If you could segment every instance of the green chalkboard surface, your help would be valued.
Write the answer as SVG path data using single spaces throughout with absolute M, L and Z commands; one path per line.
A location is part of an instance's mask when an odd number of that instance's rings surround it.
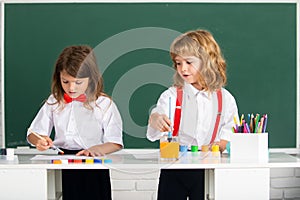
M 162 91 L 171 85 L 173 71 L 168 49 L 172 40 L 181 33 L 190 30 L 200 28 L 206 29 L 212 32 L 222 49 L 228 65 L 228 83 L 226 87 L 235 97 L 239 108 L 239 113 L 268 113 L 269 147 L 274 148 L 296 147 L 296 3 L 131 3 L 56 3 L 12 4 L 5 4 L 5 27 L 4 31 L 5 43 L 4 51 L 5 127 L 5 143 L 8 148 L 27 144 L 25 137 L 26 131 L 43 102 L 50 93 L 51 76 L 56 58 L 64 47 L 76 44 L 87 44 L 94 48 L 97 56 L 99 67 L 103 74 L 106 93 L 112 96 L 118 106 L 124 122 L 124 142 L 126 148 L 153 148 L 158 147 L 158 143 L 151 143 L 145 138 L 148 115 Z

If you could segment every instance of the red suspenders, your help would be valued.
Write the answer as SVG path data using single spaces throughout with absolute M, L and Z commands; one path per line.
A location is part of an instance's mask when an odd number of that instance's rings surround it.
M 173 134 L 171 135 L 175 136 L 178 136 L 179 124 L 180 126 L 181 112 L 182 96 L 183 93 L 182 88 L 177 88 L 177 93 L 176 104 L 174 118 L 174 125 Z
M 180 124 L 181 115 L 181 111 L 182 97 L 183 93 L 182 88 L 177 88 L 177 95 L 175 111 L 174 118 L 174 125 L 173 136 L 178 136 L 178 132 Z M 219 90 L 217 90 L 218 108 L 218 112 L 216 118 L 215 124 L 212 136 L 210 143 L 211 144 L 214 142 L 219 126 L 222 110 L 222 94 L 221 89 Z
M 222 94 L 221 89 L 219 90 L 217 90 L 218 107 L 218 110 L 216 118 L 215 126 L 214 128 L 212 137 L 210 143 L 211 144 L 213 143 L 216 137 L 216 136 L 219 126 L 222 110 Z

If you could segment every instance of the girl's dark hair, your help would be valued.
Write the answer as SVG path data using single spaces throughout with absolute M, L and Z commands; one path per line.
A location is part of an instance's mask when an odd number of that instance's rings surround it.
M 102 76 L 99 71 L 94 53 L 92 48 L 86 45 L 81 45 L 77 46 L 70 46 L 65 48 L 60 54 L 57 60 L 54 68 L 54 72 L 52 78 L 52 82 L 51 91 L 57 102 L 55 102 L 61 105 L 64 101 L 63 97 L 64 91 L 61 82 L 60 74 L 63 71 L 73 77 L 78 78 L 89 78 L 89 83 L 88 87 L 86 91 L 87 101 L 84 103 L 85 107 L 91 108 L 90 102 L 94 101 L 100 96 L 107 96 L 103 90 L 103 80 Z

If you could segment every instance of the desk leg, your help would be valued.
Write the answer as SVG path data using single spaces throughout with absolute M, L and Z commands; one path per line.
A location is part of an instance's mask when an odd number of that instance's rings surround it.
M 55 182 L 55 170 L 48 170 L 47 173 L 47 185 L 48 193 L 47 191 L 48 196 L 48 200 L 55 200 L 56 198 Z
M 205 198 L 203 199 L 207 200 L 211 200 L 214 199 L 214 180 L 215 182 L 214 175 L 214 170 L 212 169 L 205 169 Z
M 55 170 L 55 183 L 56 195 L 57 199 L 61 199 L 62 195 L 62 179 L 61 170 Z
M 10 200 L 23 199 L 30 199 L 47 200 L 47 169 L 0 169 L 0 199 Z
M 247 200 L 252 200 L 256 199 L 263 200 L 269 200 L 270 184 L 270 168 L 249 168 L 247 169 L 215 169 L 215 200 L 242 200 L 240 199 Z
M 48 200 L 56 200 L 61 198 L 62 194 L 62 187 L 61 174 L 61 170 L 57 170 L 51 169 L 53 170 L 48 170 L 48 174 L 47 172 L 48 177 L 47 182 L 48 196 Z

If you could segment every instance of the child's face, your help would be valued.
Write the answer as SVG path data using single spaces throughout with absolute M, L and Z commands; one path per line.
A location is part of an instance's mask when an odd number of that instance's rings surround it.
M 202 63 L 200 59 L 194 56 L 176 56 L 175 58 L 175 62 L 177 70 L 177 71 L 179 74 L 183 79 L 185 81 L 191 84 L 196 88 L 200 90 L 203 88 L 199 85 L 199 76 L 200 76 L 198 72 L 200 67 Z
M 82 94 L 84 94 L 88 86 L 89 80 L 89 78 L 76 78 L 70 75 L 64 71 L 63 70 L 60 74 L 61 85 L 62 85 L 64 92 L 68 94 L 71 98 L 76 98 Z

